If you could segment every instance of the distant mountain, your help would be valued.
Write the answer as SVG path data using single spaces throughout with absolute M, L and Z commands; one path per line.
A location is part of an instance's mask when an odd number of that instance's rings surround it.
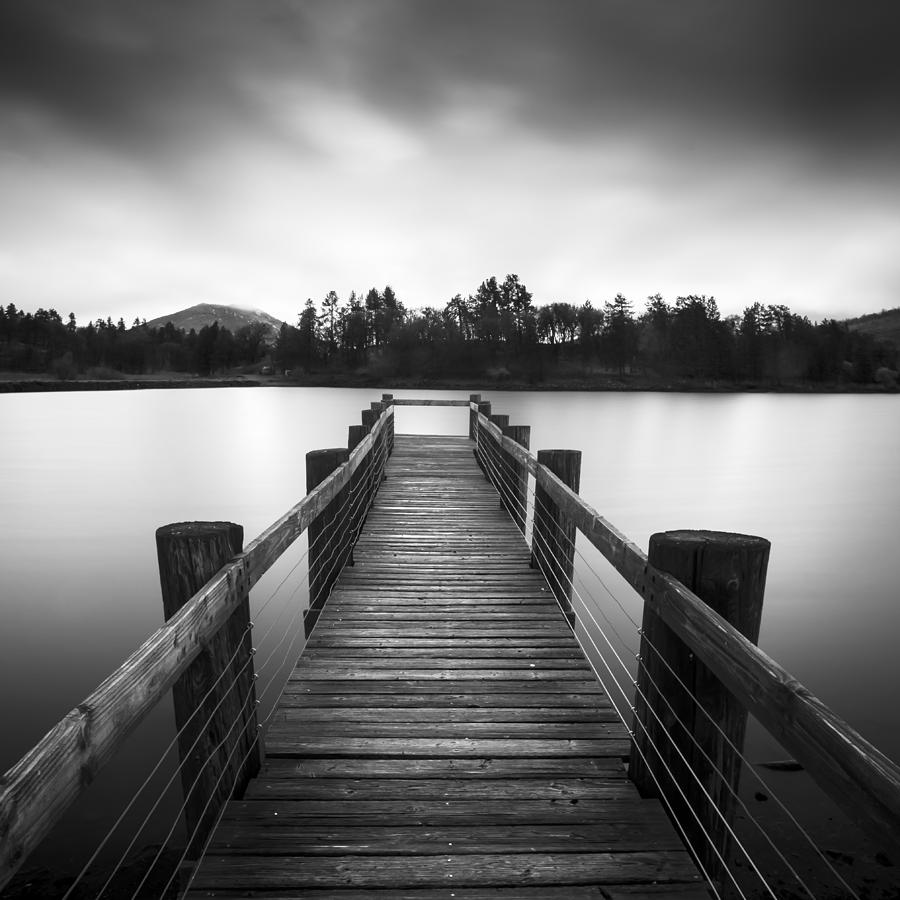
M 849 329 L 871 334 L 876 338 L 882 340 L 891 340 L 900 348 L 900 307 L 888 310 L 883 310 L 879 313 L 874 313 L 851 319 L 846 320 L 845 323 Z
M 175 313 L 158 317 L 147 322 L 147 325 L 156 328 L 165 326 L 169 321 L 178 329 L 189 331 L 193 328 L 197 331 L 218 321 L 219 325 L 235 333 L 242 327 L 260 322 L 268 326 L 270 339 L 274 340 L 280 330 L 282 322 L 262 310 L 241 308 L 229 306 L 200 303 Z

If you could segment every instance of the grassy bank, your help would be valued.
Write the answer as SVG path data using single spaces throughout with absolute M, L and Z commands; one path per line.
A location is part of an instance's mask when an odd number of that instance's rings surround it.
M 741 382 L 721 380 L 665 379 L 644 375 L 573 377 L 557 377 L 535 382 L 505 378 L 495 379 L 480 375 L 469 379 L 449 378 L 441 379 L 412 376 L 387 378 L 364 372 L 312 373 L 288 377 L 235 374 L 206 377 L 197 377 L 171 373 L 138 376 L 116 373 L 116 377 L 61 380 L 47 376 L 0 371 L 0 393 L 235 387 L 279 386 L 296 387 L 333 387 L 411 390 L 443 390 L 469 392 L 475 384 L 481 390 L 514 391 L 672 392 L 689 393 L 794 393 L 814 394 L 847 393 L 880 394 L 898 392 L 875 383 L 866 385 L 849 382 L 822 384 L 807 382 Z

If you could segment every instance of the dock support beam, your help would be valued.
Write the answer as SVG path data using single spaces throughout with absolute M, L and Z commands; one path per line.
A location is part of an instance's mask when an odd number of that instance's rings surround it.
M 308 528 L 309 607 L 304 616 L 305 633 L 309 636 L 333 585 L 350 553 L 349 536 L 352 532 L 348 526 L 349 518 L 344 517 L 344 506 L 349 496 L 349 487 L 343 487 Z M 306 459 L 307 493 L 313 490 L 339 466 L 349 459 L 349 451 L 343 448 L 331 448 L 307 452 Z
M 576 527 L 570 518 L 555 502 L 537 479 L 536 485 L 531 565 L 542 570 L 570 626 L 574 628 L 575 616 L 571 605 Z M 552 449 L 538 451 L 537 460 L 577 494 L 580 487 L 581 451 Z
M 728 827 L 733 822 L 736 800 L 729 787 L 738 792 L 747 711 L 645 602 L 643 617 L 629 775 L 645 798 L 660 796 L 660 785 L 674 815 L 685 830 L 688 841 L 712 881 L 722 884 L 726 866 L 731 864 L 732 843 Z M 649 565 L 678 579 L 754 644 L 758 642 L 770 543 L 763 538 L 729 533 L 684 530 L 653 534 L 649 540 Z M 673 775 L 688 801 L 671 785 Z
M 232 615 L 175 683 L 172 690 L 182 766 L 181 775 L 185 804 L 185 823 L 190 843 L 188 857 L 198 859 L 225 803 L 232 797 L 241 797 L 248 781 L 259 772 L 260 759 L 253 664 L 248 590 L 238 582 L 232 588 L 242 596 Z M 155 532 L 165 619 L 170 619 L 224 564 L 243 550 L 243 527 L 229 522 L 186 522 L 162 526 Z

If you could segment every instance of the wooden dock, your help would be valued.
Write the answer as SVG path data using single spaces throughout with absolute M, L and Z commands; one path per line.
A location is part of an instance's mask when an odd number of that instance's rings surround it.
M 307 452 L 307 494 L 249 543 L 237 522 L 171 522 L 155 532 L 166 621 L 0 778 L 0 891 L 160 700 L 173 693 L 183 800 L 170 832 L 183 820 L 185 839 L 168 877 L 187 896 L 290 898 L 556 898 L 560 900 L 699 900 L 762 884 L 773 897 L 808 891 L 796 872 L 763 871 L 733 835 L 745 724 L 750 713 L 876 846 L 892 859 L 900 855 L 900 769 L 757 646 L 770 542 L 754 535 L 679 529 L 651 535 L 647 554 L 579 495 L 580 450 L 529 450 L 530 432 L 474 393 L 467 399 L 398 399 L 386 393 L 348 427 L 347 446 Z M 591 545 L 636 592 L 643 609 L 633 709 L 620 709 L 633 732 L 626 731 L 576 640 L 606 601 L 572 591 L 576 539 Z M 277 705 L 258 725 L 249 593 L 304 533 L 310 602 L 304 624 L 309 640 Z M 395 435 L 394 408 L 405 406 L 467 407 L 468 438 Z M 851 882 L 818 854 L 845 896 L 854 896 Z M 266 758 L 261 771 L 258 735 L 265 724 Z M 621 659 L 595 661 L 604 678 Z M 277 645 L 299 636 L 292 630 L 272 636 Z M 128 802 L 109 838 L 141 795 Z M 99 863 L 95 853 L 77 880 Z
M 355 565 L 344 569 L 287 686 L 266 739 L 266 763 L 241 800 L 230 802 L 188 897 L 338 897 L 575 898 L 700 900 L 710 895 L 658 800 L 641 800 L 624 767 L 630 740 L 589 666 L 543 576 L 529 566 L 530 549 L 475 462 L 469 438 L 397 435 L 385 477 L 354 551 Z

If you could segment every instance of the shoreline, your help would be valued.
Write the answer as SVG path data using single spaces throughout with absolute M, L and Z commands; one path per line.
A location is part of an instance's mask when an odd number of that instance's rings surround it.
M 626 393 L 645 392 L 668 393 L 759 394 L 854 394 L 881 395 L 898 393 L 879 384 L 864 385 L 848 383 L 817 384 L 799 383 L 769 384 L 756 383 L 672 381 L 641 377 L 618 379 L 609 378 L 587 379 L 557 379 L 536 383 L 512 380 L 498 380 L 488 385 L 481 379 L 382 378 L 342 373 L 329 377 L 311 375 L 304 378 L 286 378 L 275 376 L 231 376 L 195 378 L 187 377 L 124 376 L 117 379 L 60 380 L 40 377 L 22 378 L 13 377 L 16 373 L 0 373 L 0 393 L 18 393 L 210 388 L 255 387 L 385 388 L 399 390 L 428 390 L 471 391 L 474 383 L 484 390 L 503 392 L 533 391 L 538 392 L 569 392 Z

